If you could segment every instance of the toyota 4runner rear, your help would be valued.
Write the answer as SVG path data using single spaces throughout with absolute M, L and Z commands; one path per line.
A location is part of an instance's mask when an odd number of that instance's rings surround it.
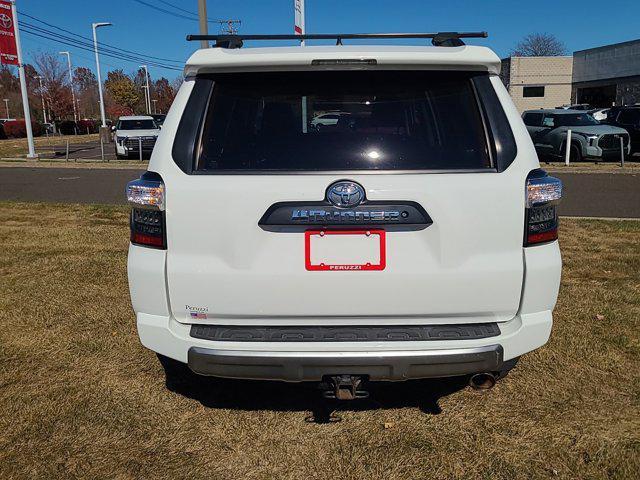
M 561 270 L 556 205 L 561 195 L 561 183 L 541 170 L 531 138 L 498 76 L 501 61 L 490 49 L 465 45 L 452 33 L 445 42 L 434 38 L 435 46 L 338 46 L 258 48 L 210 48 L 196 51 L 185 66 L 186 78 L 163 125 L 146 174 L 126 187 L 132 208 L 128 268 L 131 297 L 141 343 L 162 356 L 187 364 L 196 373 L 223 377 L 317 382 L 330 377 L 335 383 L 471 375 L 477 385 L 488 385 L 514 365 L 518 357 L 545 344 L 550 335 Z M 226 47 L 240 46 L 241 37 L 223 38 Z M 313 121 L 329 113 L 336 116 L 336 122 Z

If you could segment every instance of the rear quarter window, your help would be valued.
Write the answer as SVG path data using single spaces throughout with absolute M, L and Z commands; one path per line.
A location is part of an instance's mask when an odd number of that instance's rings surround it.
M 495 170 L 492 152 L 496 150 L 487 120 L 473 78 L 483 74 L 466 72 L 394 71 L 312 71 L 306 72 L 274 72 L 214 74 L 198 78 L 178 129 L 173 151 L 176 162 L 188 173 L 256 173 L 339 171 L 440 170 Z M 487 90 L 487 74 L 479 85 L 478 90 Z

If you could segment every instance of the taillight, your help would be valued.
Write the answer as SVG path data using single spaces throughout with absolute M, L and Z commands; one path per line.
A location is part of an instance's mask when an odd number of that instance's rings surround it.
M 531 171 L 526 182 L 526 198 L 524 246 L 529 246 L 552 241 L 558 239 L 558 223 L 557 206 L 562 196 L 562 183 L 559 179 L 547 175 L 544 170 L 538 169 Z
M 162 249 L 166 249 L 165 208 L 165 188 L 161 177 L 155 172 L 146 172 L 139 179 L 129 182 L 126 188 L 127 201 L 132 205 L 130 220 L 130 239 L 133 244 Z

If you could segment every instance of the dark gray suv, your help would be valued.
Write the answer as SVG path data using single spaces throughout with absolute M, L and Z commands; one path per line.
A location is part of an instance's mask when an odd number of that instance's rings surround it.
M 523 113 L 523 120 L 532 139 L 539 157 L 565 157 L 567 132 L 571 130 L 570 162 L 574 162 L 589 158 L 599 160 L 618 160 L 621 156 L 620 137 L 623 142 L 625 155 L 629 155 L 629 135 L 627 131 L 618 127 L 601 124 L 585 111 L 557 109 L 545 110 L 529 110 Z

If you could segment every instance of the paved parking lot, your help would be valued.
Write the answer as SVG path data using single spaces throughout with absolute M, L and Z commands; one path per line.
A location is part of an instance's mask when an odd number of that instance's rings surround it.
M 126 183 L 140 176 L 143 170 L 119 169 L 61 168 L 36 168 L 6 167 L 0 169 L 0 200 L 31 201 L 39 202 L 76 203 L 125 204 L 124 191 Z
M 138 177 L 144 171 L 136 169 L 44 168 L 0 167 L 0 200 L 31 201 L 74 203 L 125 204 L 124 189 L 127 182 Z M 564 173 L 553 173 L 564 181 L 565 195 L 560 207 L 560 215 L 574 216 L 629 218 L 640 218 L 640 174 Z
M 82 160 L 99 161 L 109 161 L 116 160 L 115 147 L 113 143 L 104 143 L 102 146 L 99 141 L 88 139 L 85 141 L 77 142 L 77 138 L 72 137 L 52 137 L 37 147 L 37 152 L 41 160 L 56 160 L 67 159 L 70 161 Z M 145 153 L 142 158 L 149 159 L 149 153 Z M 72 139 L 69 142 L 67 152 L 67 139 Z M 132 160 L 138 159 L 138 156 L 133 156 Z

